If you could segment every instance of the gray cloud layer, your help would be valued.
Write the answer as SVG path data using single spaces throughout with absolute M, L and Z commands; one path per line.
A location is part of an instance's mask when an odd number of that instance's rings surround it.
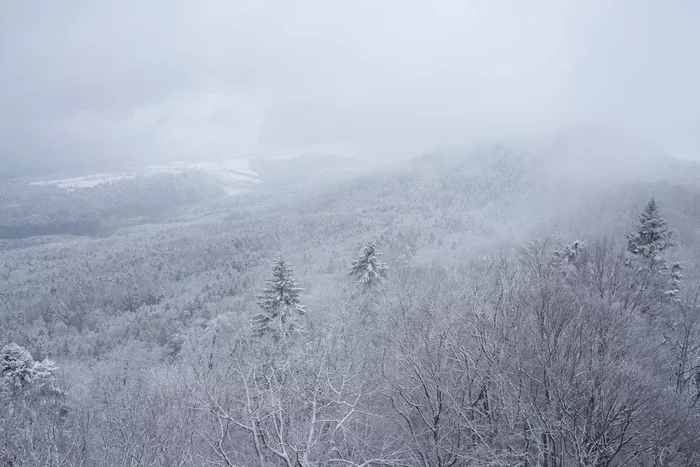
M 347 1 L 183 0 L 48 1 L 0 3 L 0 163 L 11 165 L 82 158 L 284 154 L 313 151 L 329 151 L 372 157 L 409 157 L 437 147 L 465 144 L 476 139 L 552 130 L 582 121 L 608 124 L 648 140 L 680 158 L 700 158 L 700 3 L 695 1 L 631 0 L 461 0 L 430 2 L 414 0 Z

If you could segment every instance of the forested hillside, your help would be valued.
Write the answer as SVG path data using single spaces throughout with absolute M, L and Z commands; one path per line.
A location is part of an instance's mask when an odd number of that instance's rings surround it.
M 235 196 L 225 196 L 196 175 L 132 180 L 70 192 L 49 187 L 4 192 L 0 270 L 0 464 L 11 466 L 188 466 L 213 465 L 464 466 L 700 466 L 700 286 L 700 187 L 692 177 L 697 165 L 661 158 L 648 160 L 656 169 L 605 170 L 609 156 L 592 169 L 604 175 L 589 177 L 585 166 L 572 170 L 565 154 L 599 154 L 602 146 L 565 138 L 543 146 L 487 145 L 471 151 L 433 154 L 383 170 L 333 182 L 269 187 Z M 103 216 L 143 209 L 143 217 L 177 204 L 178 212 L 118 228 L 99 238 L 25 235 L 56 234 L 92 235 Z M 566 169 L 552 170 L 555 154 Z
M 42 235 L 64 235 L 93 236 L 110 234 L 120 226 L 143 222 L 143 218 L 161 218 L 169 209 L 212 199 L 221 192 L 210 180 L 197 173 L 184 173 L 179 175 L 163 174 L 149 177 L 141 176 L 79 189 L 67 189 L 49 184 L 29 184 L 23 179 L 0 180 L 0 239 L 18 239 Z

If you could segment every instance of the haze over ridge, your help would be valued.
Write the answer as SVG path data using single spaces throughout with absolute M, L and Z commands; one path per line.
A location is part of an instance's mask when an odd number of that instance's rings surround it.
M 332 153 L 376 159 L 408 158 L 443 146 L 459 146 L 504 135 L 554 131 L 581 122 L 600 123 L 627 132 L 676 157 L 696 160 L 700 145 L 694 130 L 700 122 L 700 51 L 693 45 L 700 42 L 700 6 L 693 2 L 620 1 L 444 2 L 429 6 L 416 2 L 324 2 L 314 0 L 291 4 L 251 1 L 69 2 L 5 2 L 0 8 L 0 56 L 6 68 L 0 79 L 0 162 L 7 167 L 53 164 L 67 161 L 149 159 L 213 156 L 253 157 L 295 153 Z

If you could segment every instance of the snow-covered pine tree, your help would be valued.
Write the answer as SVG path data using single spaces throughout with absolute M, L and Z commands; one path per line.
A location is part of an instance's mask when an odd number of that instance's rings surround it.
M 57 322 L 59 321 L 65 323 L 63 324 L 68 324 L 70 321 L 71 313 L 67 306 L 63 300 L 59 299 L 55 302 L 54 311 L 54 316 Z
M 297 318 L 305 314 L 305 308 L 300 302 L 300 294 L 304 291 L 295 283 L 292 266 L 280 255 L 275 260 L 273 271 L 273 276 L 266 281 L 267 286 L 258 297 L 258 304 L 263 311 L 252 318 L 253 332 L 256 337 L 270 335 L 277 340 L 282 337 L 286 337 L 303 329 Z
M 41 362 L 36 362 L 25 348 L 20 346 L 13 342 L 5 346 L 0 352 L 0 383 L 4 383 L 9 388 L 22 389 L 31 384 L 40 385 L 50 382 L 56 369 L 54 363 L 47 359 Z
M 352 278 L 366 290 L 374 288 L 382 283 L 387 278 L 388 272 L 388 266 L 377 258 L 382 254 L 377 251 L 375 244 L 370 241 L 365 247 L 358 259 L 352 262 L 349 273 L 350 277 Z
M 674 232 L 668 228 L 666 221 L 661 215 L 653 197 L 646 205 L 644 210 L 640 215 L 636 231 L 627 235 L 628 244 L 627 249 L 636 260 L 627 264 L 638 267 L 634 281 L 634 297 L 633 302 L 643 313 L 652 312 L 657 313 L 664 307 L 663 303 L 669 298 L 676 302 L 680 301 L 679 294 L 683 276 L 683 266 L 679 263 L 674 263 L 670 270 L 667 264 L 666 251 L 674 245 Z
M 13 342 L 5 346 L 0 353 L 0 378 L 10 386 L 20 388 L 25 386 L 30 383 L 33 375 L 34 360 L 26 349 Z
M 647 204 L 643 212 L 639 217 L 639 221 L 636 232 L 632 233 L 627 236 L 628 244 L 628 251 L 635 255 L 663 268 L 664 262 L 661 254 L 667 249 L 673 245 L 673 232 L 667 228 L 666 220 L 661 216 L 655 200 L 652 198 Z

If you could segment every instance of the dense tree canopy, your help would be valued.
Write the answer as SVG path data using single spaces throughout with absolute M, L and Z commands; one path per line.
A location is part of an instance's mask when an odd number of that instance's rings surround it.
M 548 192 L 529 191 L 528 167 L 509 152 L 503 160 L 496 155 L 471 173 L 466 164 L 439 171 L 422 159 L 419 168 L 381 177 L 369 176 L 326 187 L 285 187 L 192 205 L 162 223 L 152 220 L 120 228 L 105 238 L 37 237 L 0 241 L 0 363 L 3 369 L 0 414 L 0 464 L 93 466 L 170 465 L 525 466 L 686 466 L 699 464 L 700 440 L 700 305 L 698 301 L 699 191 L 669 183 L 626 184 L 583 198 L 579 191 L 565 203 Z M 659 205 L 643 208 L 652 192 Z M 677 233 L 671 249 L 671 226 Z

